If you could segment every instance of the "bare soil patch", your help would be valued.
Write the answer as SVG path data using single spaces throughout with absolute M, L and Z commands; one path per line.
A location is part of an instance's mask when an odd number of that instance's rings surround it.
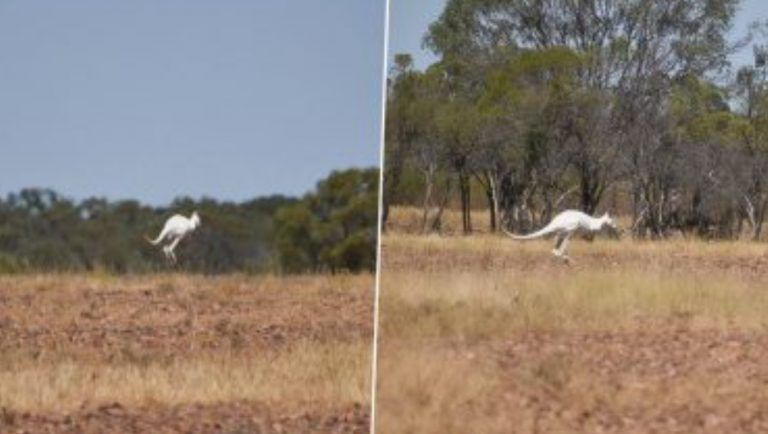
M 342 433 L 367 431 L 373 291 L 373 276 L 334 276 L 268 277 L 236 276 L 214 277 L 171 275 L 120 278 L 95 274 L 0 277 L 0 432 L 266 432 L 317 432 Z

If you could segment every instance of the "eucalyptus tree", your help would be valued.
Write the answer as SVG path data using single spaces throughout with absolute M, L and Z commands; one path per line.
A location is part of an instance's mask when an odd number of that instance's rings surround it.
M 274 219 L 274 244 L 281 269 L 286 272 L 316 272 L 320 271 L 341 272 L 353 272 L 370 271 L 375 268 L 376 258 L 377 219 L 378 215 L 377 202 L 379 170 L 375 168 L 335 171 L 317 184 L 315 191 L 307 194 L 298 202 L 278 209 Z
M 664 112 L 666 99 L 674 82 L 681 77 L 692 75 L 700 77 L 723 68 L 730 49 L 726 37 L 738 0 L 672 0 L 661 2 L 640 0 L 450 0 L 441 16 L 430 28 L 425 43 L 454 68 L 458 81 L 474 82 L 465 78 L 476 64 L 479 70 L 499 47 L 517 50 L 540 51 L 563 47 L 575 52 L 582 60 L 575 71 L 579 92 L 579 110 L 568 129 L 572 171 L 578 179 L 581 209 L 592 213 L 600 202 L 605 192 L 620 174 L 616 169 L 622 168 L 636 184 L 647 183 L 656 162 L 653 158 L 663 146 L 663 130 L 638 127 L 643 125 L 664 126 L 658 114 Z M 642 188 L 637 188 L 636 202 L 656 206 L 654 197 L 643 197 Z
M 740 112 L 745 118 L 748 125 L 744 130 L 741 142 L 743 152 L 745 156 L 744 165 L 747 169 L 743 171 L 747 177 L 746 186 L 742 192 L 744 203 L 744 209 L 752 230 L 752 238 L 756 240 L 760 237 L 768 208 L 768 48 L 764 45 L 756 45 L 754 49 L 754 62 L 752 66 L 745 66 L 738 71 L 735 85 L 737 94 L 741 102 Z
M 411 105 L 411 116 L 420 124 L 419 135 L 412 148 L 411 159 L 422 175 L 424 186 L 422 206 L 422 231 L 440 231 L 443 212 L 448 204 L 453 190 L 454 184 L 450 176 L 440 176 L 440 172 L 445 173 L 455 161 L 455 147 L 449 146 L 453 139 L 445 122 L 451 122 L 446 116 L 451 103 L 447 86 L 445 70 L 441 63 L 432 66 L 419 76 L 417 98 Z
M 413 70 L 413 58 L 407 54 L 397 54 L 395 58 L 395 63 L 387 84 L 387 96 L 385 134 L 385 145 L 384 183 L 382 203 L 384 208 L 381 210 L 383 223 L 382 227 L 385 228 L 393 195 L 400 182 L 408 149 L 416 137 L 418 123 L 412 116 L 409 106 L 416 98 L 415 92 L 418 81 L 418 72 Z
M 423 184 L 421 226 L 423 231 L 439 230 L 443 211 L 450 197 L 453 184 L 448 177 L 443 186 L 439 186 L 439 174 L 448 170 L 452 148 L 445 146 L 446 128 L 441 122 L 446 112 L 446 105 L 450 102 L 444 71 L 441 64 L 434 65 L 424 72 L 412 70 L 410 57 L 406 55 L 397 55 L 393 73 L 390 78 L 387 111 L 385 186 L 385 201 L 384 220 L 386 224 L 389 204 L 398 189 L 405 166 L 416 169 L 419 173 Z
M 572 191 L 566 171 L 571 157 L 568 151 L 569 129 L 574 121 L 577 100 L 573 80 L 574 66 L 581 60 L 571 51 L 562 47 L 539 51 L 527 50 L 510 56 L 507 61 L 489 72 L 479 105 L 484 116 L 483 129 L 483 145 L 479 163 L 478 179 L 488 192 L 489 198 L 497 197 L 504 224 L 519 230 L 526 229 L 538 220 L 548 220 L 557 204 Z M 544 203 L 537 219 L 535 199 L 538 193 Z

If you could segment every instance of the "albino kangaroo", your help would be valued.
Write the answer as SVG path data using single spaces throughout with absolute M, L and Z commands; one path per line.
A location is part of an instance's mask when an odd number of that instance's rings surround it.
M 516 235 L 504 230 L 505 233 L 514 239 L 519 240 L 530 240 L 546 236 L 550 234 L 556 234 L 556 243 L 552 253 L 557 257 L 569 261 L 570 259 L 565 253 L 566 248 L 570 237 L 577 231 L 592 232 L 597 232 L 606 227 L 610 228 L 614 230 L 618 230 L 616 225 L 608 213 L 598 218 L 592 217 L 580 211 L 572 210 L 566 210 L 555 216 L 549 224 L 537 231 L 527 235 Z
M 169 218 L 166 222 L 157 238 L 153 240 L 146 236 L 145 237 L 149 243 L 156 246 L 165 240 L 170 242 L 163 246 L 162 250 L 168 260 L 174 263 L 177 261 L 174 250 L 180 241 L 202 224 L 198 213 L 194 211 L 190 218 L 185 217 L 177 214 Z

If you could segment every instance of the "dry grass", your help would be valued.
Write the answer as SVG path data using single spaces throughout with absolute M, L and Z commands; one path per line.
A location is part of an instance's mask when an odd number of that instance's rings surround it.
M 624 272 L 614 270 L 603 273 L 580 271 L 571 276 L 538 275 L 523 277 L 514 272 L 472 274 L 468 272 L 431 274 L 403 273 L 395 279 L 385 279 L 382 286 L 402 285 L 406 290 L 388 302 L 387 319 L 398 334 L 441 337 L 450 336 L 454 339 L 470 341 L 521 330 L 580 330 L 631 330 L 653 326 L 657 323 L 666 323 L 675 316 L 692 328 L 729 327 L 760 329 L 768 327 L 768 299 L 760 283 L 736 278 L 726 279 L 714 274 L 691 277 L 652 275 L 628 270 Z
M 69 412 L 115 402 L 128 407 L 153 407 L 192 403 L 256 402 L 270 406 L 276 414 L 296 412 L 322 413 L 354 404 L 368 406 L 373 279 L 371 275 L 347 276 L 255 277 L 245 276 L 210 277 L 171 275 L 120 278 L 106 275 L 53 275 L 0 277 L 0 409 L 44 414 Z
M 412 207 L 391 207 L 390 214 L 387 223 L 387 231 L 403 234 L 403 233 L 418 234 L 422 233 L 423 209 Z M 444 211 L 443 217 L 441 220 L 441 230 L 443 234 L 454 235 L 461 232 L 462 224 L 460 212 L 448 209 Z M 489 221 L 490 213 L 486 210 L 473 210 L 472 215 L 473 229 L 478 233 L 488 233 L 490 228 Z M 435 211 L 430 211 L 431 215 Z
M 602 432 L 617 433 L 678 432 L 683 433 L 764 432 L 768 427 L 768 367 L 763 363 L 768 353 L 768 292 L 764 289 L 768 271 L 767 246 L 748 242 L 709 243 L 692 240 L 645 242 L 598 240 L 592 243 L 576 239 L 570 252 L 576 263 L 569 267 L 550 258 L 551 241 L 521 243 L 488 234 L 469 237 L 424 237 L 391 231 L 383 239 L 382 295 L 378 407 L 379 432 L 416 433 L 549 433 Z
M 0 371 L 0 406 L 21 411 L 66 413 L 84 407 L 115 402 L 131 407 L 193 403 L 214 403 L 246 400 L 263 402 L 284 411 L 328 411 L 350 403 L 366 403 L 368 394 L 367 373 L 370 349 L 369 343 L 320 345 L 310 342 L 293 344 L 287 349 L 259 354 L 207 354 L 189 359 L 163 360 L 144 360 L 139 363 L 89 363 L 74 359 L 65 359 L 57 363 L 28 361 L 16 369 Z

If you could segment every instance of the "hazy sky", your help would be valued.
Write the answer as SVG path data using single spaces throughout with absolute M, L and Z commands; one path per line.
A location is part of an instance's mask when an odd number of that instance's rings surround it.
M 416 68 L 422 69 L 437 59 L 430 52 L 422 48 L 422 39 L 430 23 L 439 17 L 447 0 L 390 0 L 390 52 L 388 56 L 390 63 L 394 54 L 399 53 L 409 53 L 413 55 Z M 739 8 L 731 35 L 734 41 L 746 34 L 748 25 L 755 20 L 768 20 L 768 0 L 742 0 Z M 748 47 L 735 55 L 731 60 L 734 65 L 742 65 L 752 62 L 752 49 Z
M 181 194 L 239 200 L 270 193 L 300 194 L 312 188 L 315 182 L 335 168 L 378 165 L 384 1 L 338 0 L 329 1 L 243 0 L 5 0 L 0 3 L 0 194 L 31 186 L 52 188 L 74 199 L 100 194 L 113 199 L 132 198 L 159 205 Z

